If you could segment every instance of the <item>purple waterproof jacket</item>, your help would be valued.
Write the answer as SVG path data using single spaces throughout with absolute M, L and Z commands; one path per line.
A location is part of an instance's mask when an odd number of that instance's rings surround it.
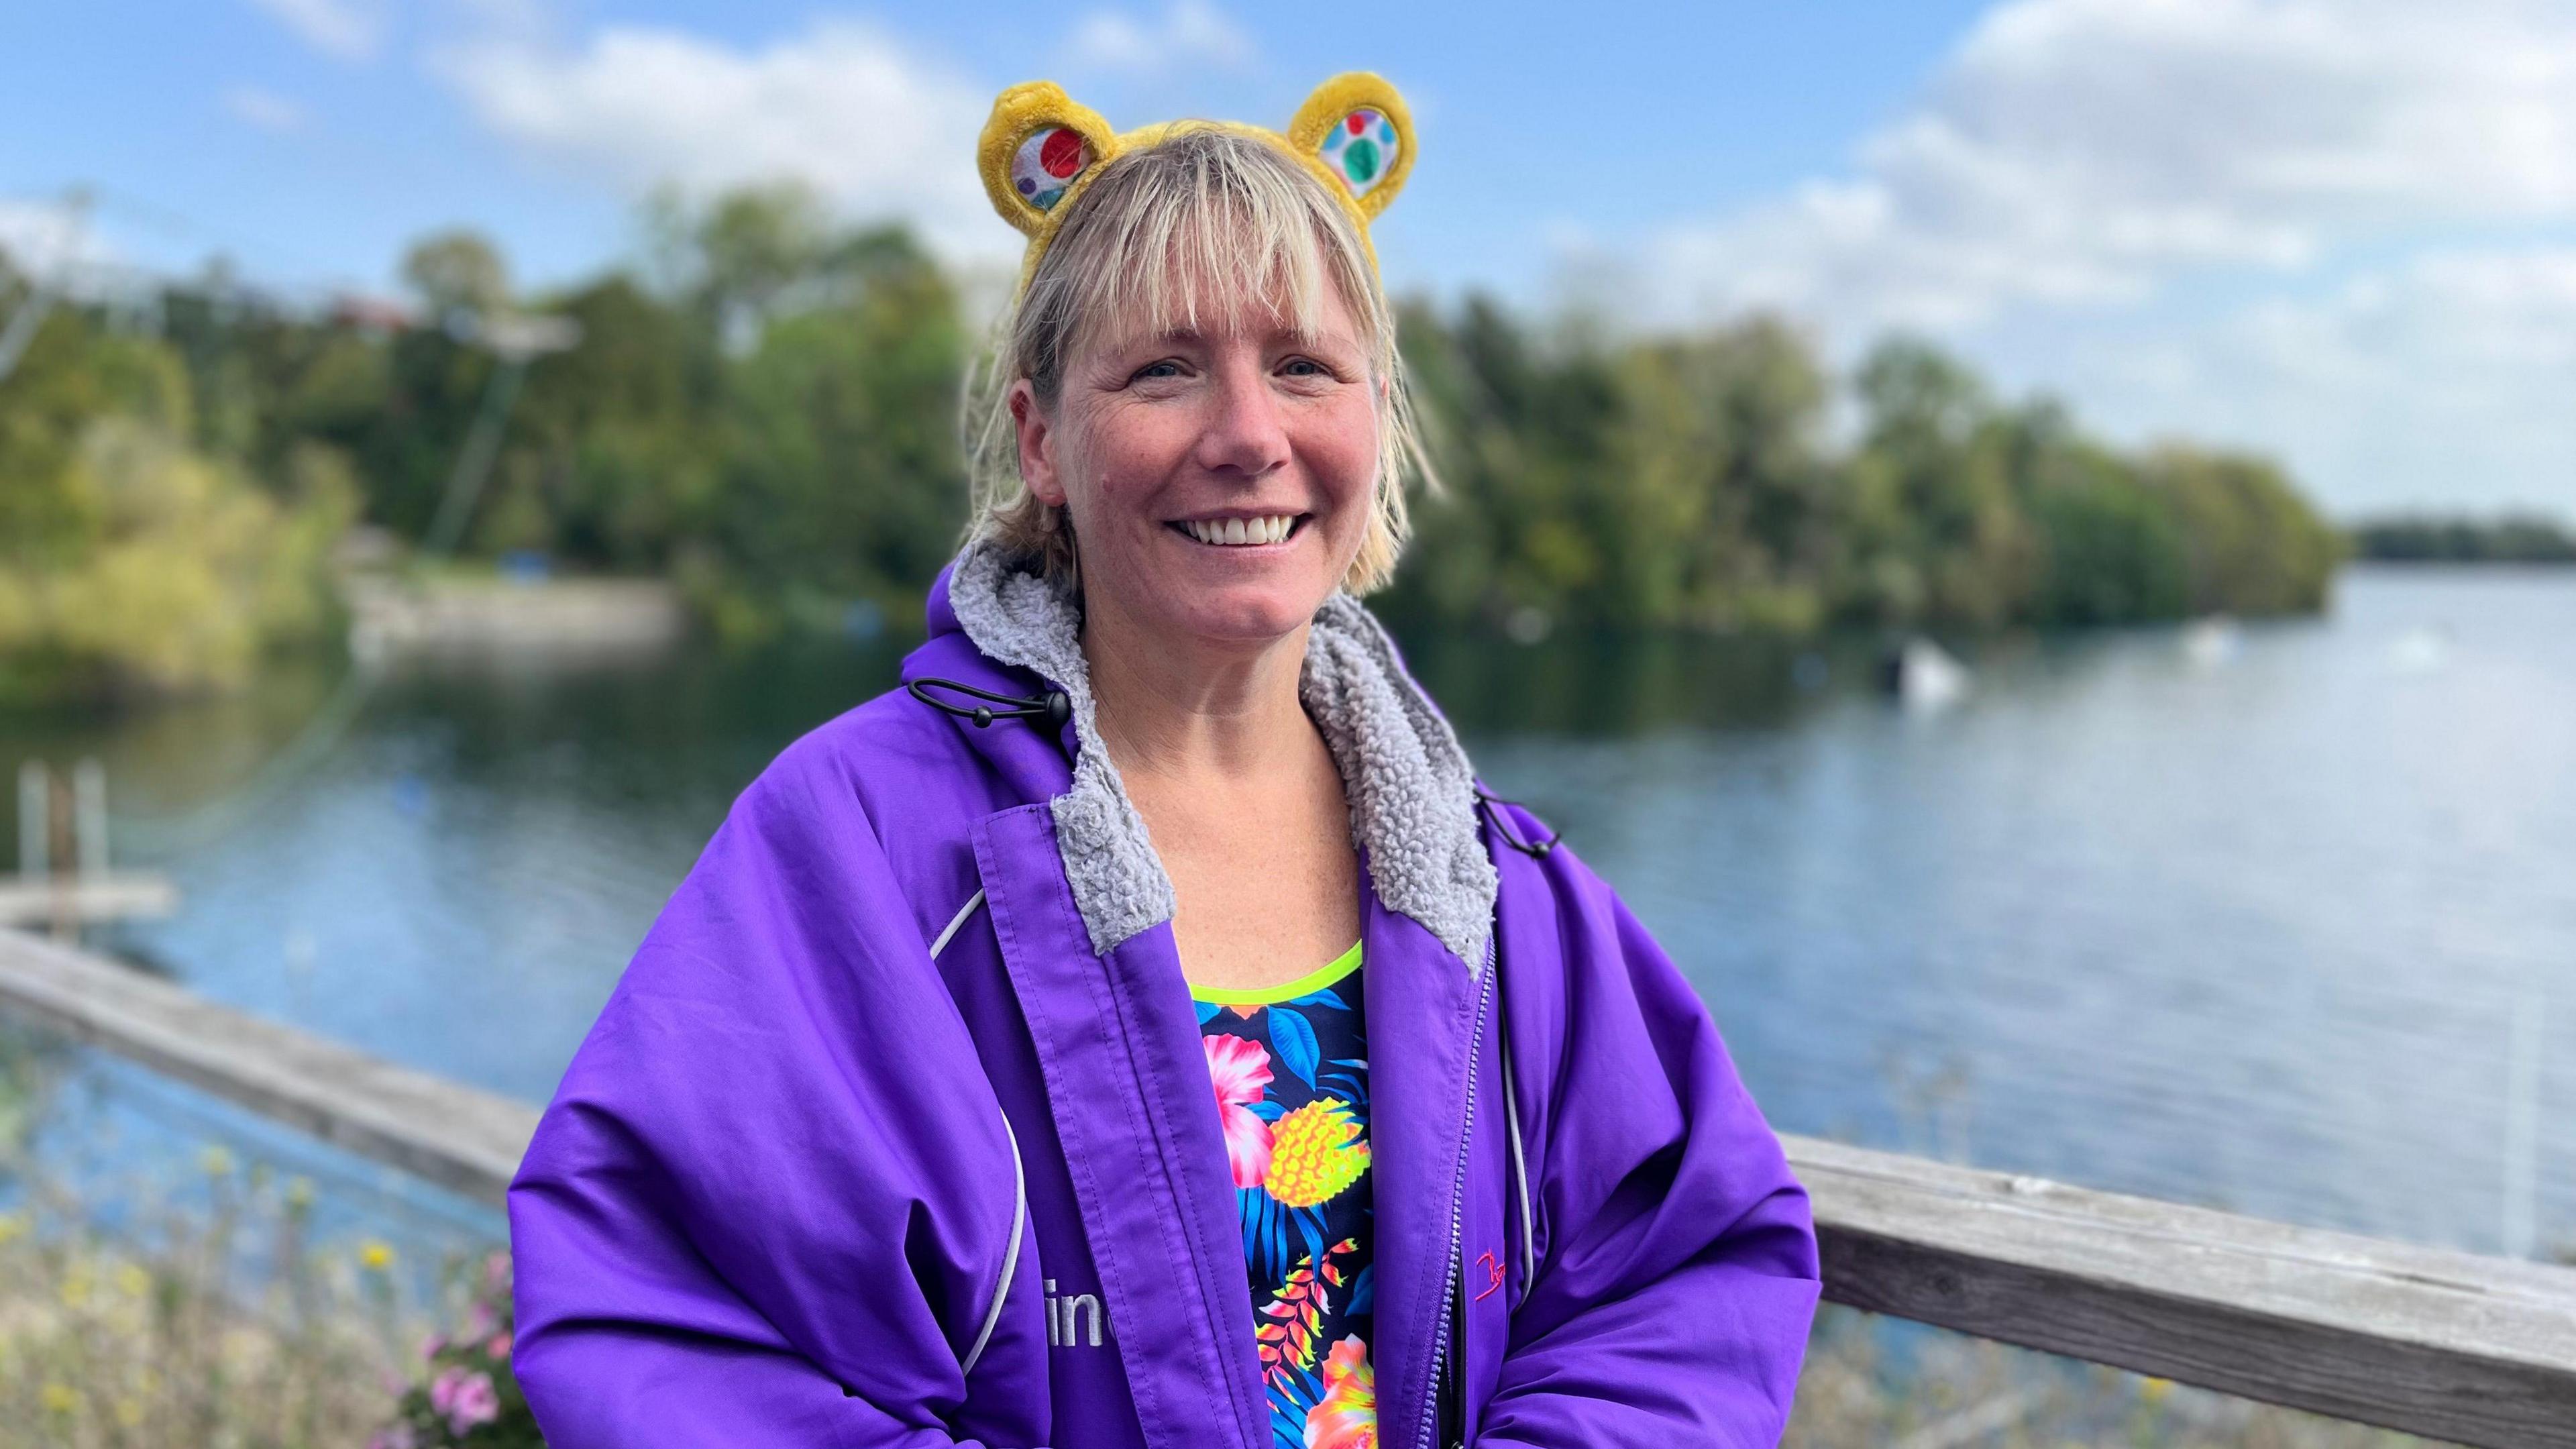
M 1073 599 L 976 544 L 931 589 L 928 639 L 903 671 L 1014 696 L 1065 695 L 1056 717 L 974 723 L 895 690 L 792 745 L 745 792 L 649 933 L 561 1083 L 508 1198 L 517 1271 L 516 1371 L 555 1449 L 1267 1446 L 1271 1439 L 1231 1177 L 1196 1018 L 1170 927 L 1174 893 L 1097 735 Z M 1483 803 L 1457 740 L 1358 601 L 1337 594 L 1312 628 L 1300 689 L 1342 772 L 1361 858 L 1375 1189 L 1375 1383 L 1384 1445 L 1771 1446 L 1782 1432 L 1819 1284 L 1808 1204 L 1695 994 L 1610 888 L 1517 808 Z

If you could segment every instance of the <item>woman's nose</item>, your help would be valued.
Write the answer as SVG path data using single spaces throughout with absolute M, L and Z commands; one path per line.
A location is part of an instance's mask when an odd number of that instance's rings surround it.
M 1200 463 L 1212 472 L 1233 474 L 1249 480 L 1263 477 L 1288 461 L 1290 448 L 1280 404 L 1261 367 L 1237 365 L 1218 368 L 1212 411 L 1198 448 Z

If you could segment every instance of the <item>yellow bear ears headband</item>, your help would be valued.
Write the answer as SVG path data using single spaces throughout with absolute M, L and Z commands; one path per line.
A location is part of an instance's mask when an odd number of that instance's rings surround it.
M 1019 283 L 1024 290 L 1074 200 L 1111 159 L 1154 144 L 1179 126 L 1210 125 L 1268 140 L 1299 161 L 1342 201 L 1367 245 L 1369 224 L 1401 191 L 1415 158 L 1414 132 L 1408 110 L 1393 85 L 1375 74 L 1356 72 L 1333 77 L 1311 93 L 1283 133 L 1231 122 L 1166 122 L 1116 134 L 1097 113 L 1073 101 L 1053 82 L 1029 82 L 1002 92 L 979 139 L 977 164 L 994 209 L 1030 239 Z

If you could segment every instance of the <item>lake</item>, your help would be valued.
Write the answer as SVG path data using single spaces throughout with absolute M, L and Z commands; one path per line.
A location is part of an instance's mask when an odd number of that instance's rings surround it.
M 1811 651 L 1747 640 L 1409 637 L 1410 656 L 1496 791 L 1532 805 L 1624 895 L 1706 997 L 1754 1092 L 1778 1127 L 2301 1221 L 2493 1252 L 2511 1239 L 2576 1249 L 2576 576 L 2576 572 L 2350 570 L 2327 617 L 2222 630 L 2151 629 L 1963 644 L 1973 682 L 1950 708 L 1908 711 L 1879 694 L 1867 640 Z M 169 870 L 185 895 L 177 918 L 112 934 L 105 943 L 212 996 L 409 1064 L 542 1101 L 647 924 L 742 784 L 790 738 L 892 683 L 897 643 L 611 666 L 411 669 L 356 697 L 323 671 L 282 669 L 252 695 L 116 721 L 0 719 L 0 766 L 93 753 L 107 764 L 127 861 Z M 355 1217 L 402 1211 L 489 1233 L 498 1219 L 439 1203 L 135 1071 L 81 1057 L 49 1108 L 48 1151 L 133 1155 L 211 1136 L 370 1185 Z M 359 704 L 345 733 L 308 734 L 333 701 Z

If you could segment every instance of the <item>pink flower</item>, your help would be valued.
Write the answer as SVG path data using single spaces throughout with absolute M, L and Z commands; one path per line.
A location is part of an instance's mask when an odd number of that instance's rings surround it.
M 378 1432 L 370 1438 L 368 1449 L 415 1449 L 415 1436 L 409 1424 L 397 1424 Z
M 445 1416 L 452 1432 L 461 1437 L 478 1425 L 492 1421 L 498 1415 L 498 1399 L 490 1375 L 451 1366 L 433 1381 L 430 1392 L 432 1410 Z
M 494 1295 L 504 1295 L 510 1291 L 512 1284 L 512 1259 L 507 1251 L 495 1251 L 485 1260 L 483 1276 L 485 1290 Z
M 1352 1334 L 1331 1347 L 1322 1370 L 1323 1393 L 1307 1415 L 1304 1438 L 1307 1449 L 1378 1449 L 1379 1435 L 1373 1371 L 1365 1342 Z
M 1226 1144 L 1233 1183 L 1239 1189 L 1259 1187 L 1265 1179 L 1272 1153 L 1272 1128 L 1247 1105 L 1261 1100 L 1272 1077 L 1268 1052 L 1258 1043 L 1223 1033 L 1201 1036 Z
M 434 1360 L 436 1356 L 448 1347 L 448 1341 L 444 1335 L 432 1332 L 424 1338 L 420 1350 L 422 1359 L 426 1362 Z
M 507 1360 L 511 1350 L 513 1341 L 511 1333 L 504 1331 L 493 1336 L 486 1345 L 486 1352 L 495 1360 Z

